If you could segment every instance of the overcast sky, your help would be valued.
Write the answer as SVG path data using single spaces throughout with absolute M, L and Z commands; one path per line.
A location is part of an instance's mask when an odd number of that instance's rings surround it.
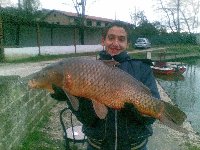
M 153 0 L 87 0 L 86 7 L 86 15 L 101 17 L 112 19 L 116 19 L 124 21 L 131 22 L 130 16 L 130 12 L 134 12 L 135 10 L 142 11 L 144 10 L 148 20 L 151 21 L 155 20 L 159 16 L 153 11 L 155 10 Z M 42 6 L 42 8 L 51 9 L 61 10 L 71 12 L 76 12 L 75 7 L 74 9 L 72 0 L 40 0 L 40 2 Z M 15 3 L 19 2 L 17 1 L 19 0 L 11 0 Z M 82 0 L 77 0 L 80 1 Z

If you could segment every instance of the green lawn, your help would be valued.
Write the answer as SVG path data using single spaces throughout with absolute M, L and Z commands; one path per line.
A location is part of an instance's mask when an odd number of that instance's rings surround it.
M 180 56 L 180 55 L 182 56 L 183 55 L 187 56 L 192 54 L 193 55 L 197 56 L 198 58 L 200 55 L 200 46 L 198 45 L 173 45 L 175 46 L 162 47 L 166 49 L 161 51 L 156 51 L 152 52 L 152 54 L 151 55 L 153 60 L 160 60 L 160 59 L 164 61 L 171 61 L 174 60 L 175 56 Z M 141 52 L 143 51 L 142 49 L 140 53 L 136 53 L 132 54 L 131 55 L 132 58 L 143 59 L 147 58 L 146 57 L 146 52 Z M 185 59 L 184 56 L 182 57 L 184 58 L 178 58 L 174 61 L 186 61 L 184 60 L 188 61 L 186 57 Z M 129 49 L 130 52 L 135 51 L 135 49 Z M 172 58 L 171 60 L 168 58 L 170 57 Z M 165 60 L 164 60 L 164 56 L 166 57 Z M 155 47 L 158 48 L 160 47 Z M 190 58 L 189 60 L 191 60 Z M 169 59 L 166 59 L 167 58 Z
M 20 57 L 9 59 L 10 58 L 6 59 L 6 61 L 4 62 L 9 63 L 22 63 L 31 62 L 35 62 L 46 61 L 53 60 L 61 58 L 73 57 L 84 56 L 95 56 L 97 55 L 96 52 L 90 52 L 86 53 L 82 53 L 72 54 L 67 54 L 51 55 L 41 55 L 30 57 L 18 58 Z

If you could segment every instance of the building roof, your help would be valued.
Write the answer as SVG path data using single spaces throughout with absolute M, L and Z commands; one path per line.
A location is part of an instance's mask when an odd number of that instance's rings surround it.
M 46 10 L 46 9 L 43 11 L 47 12 L 48 11 L 48 13 L 46 13 L 46 14 L 44 18 L 41 18 L 41 20 L 45 19 L 47 16 L 54 12 L 60 13 L 67 16 L 74 17 L 78 17 L 78 14 L 76 13 L 63 11 L 57 10 L 48 10 L 50 11 Z M 109 22 L 113 22 L 114 20 L 106 18 L 99 17 L 93 16 L 85 15 L 85 18 L 88 19 L 100 21 Z

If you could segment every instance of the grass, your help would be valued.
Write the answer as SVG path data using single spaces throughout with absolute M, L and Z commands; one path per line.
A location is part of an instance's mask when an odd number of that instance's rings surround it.
M 20 150 L 34 150 L 38 149 L 42 150 L 51 149 L 51 150 L 64 149 L 64 145 L 63 140 L 56 140 L 50 137 L 51 136 L 43 131 L 42 130 L 49 121 L 50 116 L 51 116 L 50 112 L 47 111 L 40 122 L 36 125 L 33 131 L 29 133 L 28 134 L 24 139 L 24 141 L 22 141 L 22 145 L 17 149 Z
M 175 46 L 171 46 L 165 47 L 165 51 L 156 51 L 152 52 L 151 57 L 152 55 L 152 60 L 160 60 L 160 59 L 164 61 L 175 61 L 188 62 L 188 60 L 192 62 L 195 59 L 191 59 L 192 57 L 192 56 L 188 56 L 189 55 L 193 54 L 196 56 L 193 56 L 194 57 L 199 57 L 200 55 L 200 46 L 198 45 L 173 45 Z M 146 52 L 142 53 L 137 53 L 131 54 L 132 59 L 133 58 L 140 59 L 145 59 L 146 57 Z M 183 57 L 179 58 L 177 57 L 175 60 L 175 56 L 180 56 L 184 55 Z M 168 58 L 169 59 L 164 59 L 164 56 Z M 190 57 L 189 58 L 189 59 L 186 57 L 186 56 Z M 133 50 L 135 49 L 131 50 L 129 51 L 135 51 Z M 171 56 L 171 60 L 170 58 Z
M 172 52 L 180 53 L 180 54 L 195 53 L 199 53 L 200 51 L 200 46 L 198 45 L 178 45 L 174 46 L 171 46 L 167 48 L 167 51 Z
M 8 58 L 4 61 L 7 63 L 22 63 L 31 62 L 35 62 L 46 61 L 53 60 L 61 58 L 73 57 L 84 56 L 95 56 L 97 55 L 96 52 L 90 52 L 86 53 L 82 53 L 72 54 L 68 54 L 52 55 L 41 55 L 29 57 L 19 58 L 11 58 L 13 59 Z
M 196 146 L 189 143 L 186 143 L 186 145 L 188 148 L 188 150 L 200 150 L 200 148 Z
M 34 130 L 26 135 L 26 136 L 22 142 L 22 144 L 15 150 L 59 150 L 65 150 L 65 143 L 64 138 L 60 137 L 60 139 L 54 138 L 52 134 L 51 136 L 48 132 L 48 128 L 47 128 L 51 122 L 50 118 L 54 114 L 48 109 L 43 113 L 43 117 L 38 124 L 34 126 Z M 73 144 L 74 143 L 70 143 L 70 146 L 71 150 L 81 150 L 78 146 Z

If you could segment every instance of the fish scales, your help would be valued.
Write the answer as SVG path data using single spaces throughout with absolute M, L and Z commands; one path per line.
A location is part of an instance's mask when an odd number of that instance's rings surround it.
M 100 102 L 103 103 L 108 106 L 113 108 L 118 109 L 122 108 L 125 102 L 132 103 L 135 101 L 137 102 L 136 105 L 142 106 L 141 102 L 145 100 L 150 101 L 147 99 L 141 99 L 144 97 L 138 90 L 134 89 L 135 87 L 131 84 L 132 78 L 131 76 L 126 73 L 118 69 L 118 68 L 106 66 L 102 61 L 97 61 L 91 59 L 89 62 L 88 59 L 80 59 L 79 61 L 68 63 L 69 68 L 65 69 L 69 71 L 64 73 L 66 77 L 68 75 L 71 77 L 64 80 L 68 84 L 65 84 L 63 88 L 73 95 L 89 98 Z M 148 102 L 142 102 L 145 103 L 150 103 Z M 121 81 L 123 82 L 119 82 L 119 80 Z M 69 81 L 74 81 L 72 82 Z
M 158 119 L 162 122 L 170 127 L 182 132 L 185 131 L 180 127 L 186 118 L 186 114 L 178 108 L 170 104 L 152 97 L 150 90 L 140 82 L 127 73 L 116 67 L 111 66 L 107 64 L 107 62 L 102 61 L 89 58 L 69 58 L 57 63 L 56 63 L 42 70 L 34 75 L 32 80 L 30 80 L 29 85 L 32 88 L 40 88 L 47 89 L 51 92 L 53 92 L 51 85 L 55 84 L 60 87 L 69 95 L 87 98 L 93 102 L 94 110 L 98 109 L 106 114 L 105 106 L 110 107 L 115 109 L 119 109 L 123 108 L 125 103 L 130 103 L 134 105 L 141 114 L 150 116 Z M 98 110 L 94 112 L 96 112 L 98 116 Z
M 138 81 L 134 80 L 132 76 L 121 70 L 115 67 L 110 67 L 105 65 L 103 61 L 98 61 L 91 59 L 78 59 L 78 61 L 67 62 L 69 68 L 66 68 L 67 72 L 71 76 L 73 83 L 73 88 L 65 84 L 64 89 L 70 93 L 70 94 L 95 100 L 100 102 L 111 108 L 119 109 L 123 108 L 125 102 L 130 103 L 134 103 L 134 106 L 142 113 L 152 116 L 157 117 L 159 112 L 158 106 L 161 107 L 161 105 L 158 105 L 153 97 L 149 94 L 144 93 L 142 88 Z M 65 81 L 68 82 L 69 78 Z

